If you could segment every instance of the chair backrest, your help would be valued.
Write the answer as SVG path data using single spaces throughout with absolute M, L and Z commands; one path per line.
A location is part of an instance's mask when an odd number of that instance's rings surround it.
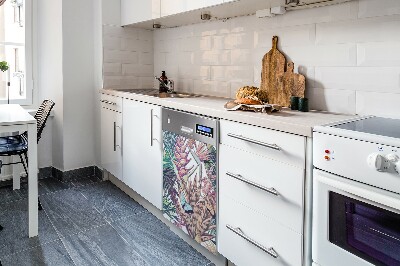
M 44 100 L 40 106 L 38 110 L 34 116 L 37 121 L 37 141 L 39 142 L 41 135 L 46 124 L 46 123 L 51 111 L 55 104 L 52 100 Z

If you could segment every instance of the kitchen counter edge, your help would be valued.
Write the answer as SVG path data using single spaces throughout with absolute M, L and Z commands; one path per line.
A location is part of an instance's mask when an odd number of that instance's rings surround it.
M 317 111 L 303 112 L 293 111 L 285 107 L 282 111 L 270 114 L 244 111 L 227 111 L 223 106 L 230 99 L 208 96 L 190 98 L 160 98 L 112 89 L 101 89 L 99 93 L 110 95 L 127 99 L 139 101 L 164 107 L 217 118 L 246 124 L 284 132 L 311 138 L 313 127 L 359 117 L 354 115 L 341 114 Z

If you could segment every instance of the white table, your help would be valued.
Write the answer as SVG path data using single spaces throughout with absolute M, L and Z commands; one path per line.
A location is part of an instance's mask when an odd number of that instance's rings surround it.
M 33 237 L 38 235 L 38 180 L 37 171 L 38 167 L 37 150 L 37 120 L 19 105 L 12 104 L 8 105 L 2 104 L 4 105 L 0 105 L 0 133 L 7 132 L 9 133 L 18 131 L 21 132 L 28 131 L 28 197 L 29 219 L 29 237 Z

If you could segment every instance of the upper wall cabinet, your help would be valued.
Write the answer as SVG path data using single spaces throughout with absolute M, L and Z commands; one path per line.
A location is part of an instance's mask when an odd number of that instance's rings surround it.
M 185 12 L 212 6 L 224 3 L 224 0 L 199 0 L 195 1 L 179 0 L 161 0 L 161 17 L 170 16 L 168 15 L 173 15 Z
M 205 11 L 210 14 L 212 20 L 223 19 L 241 16 L 254 14 L 259 10 L 270 9 L 271 7 L 284 6 L 288 12 L 299 9 L 310 8 L 343 3 L 353 0 L 302 0 L 294 4 L 286 5 L 286 0 L 121 0 L 122 2 L 122 26 L 132 26 L 138 28 L 153 29 L 154 22 L 163 28 L 167 28 L 204 22 L 202 15 Z
M 148 21 L 155 19 L 160 18 L 161 0 L 121 0 L 121 25 L 123 26 L 141 22 Z

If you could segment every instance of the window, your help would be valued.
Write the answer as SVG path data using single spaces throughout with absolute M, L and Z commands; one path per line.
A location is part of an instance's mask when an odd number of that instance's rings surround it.
M 8 71 L 4 72 L 0 72 L 0 104 L 5 103 L 12 103 L 26 105 L 32 104 L 32 89 L 33 85 L 32 70 L 32 0 L 6 0 L 4 4 L 0 7 L 0 61 L 7 61 L 10 67 Z M 8 88 L 8 81 L 11 83 Z

